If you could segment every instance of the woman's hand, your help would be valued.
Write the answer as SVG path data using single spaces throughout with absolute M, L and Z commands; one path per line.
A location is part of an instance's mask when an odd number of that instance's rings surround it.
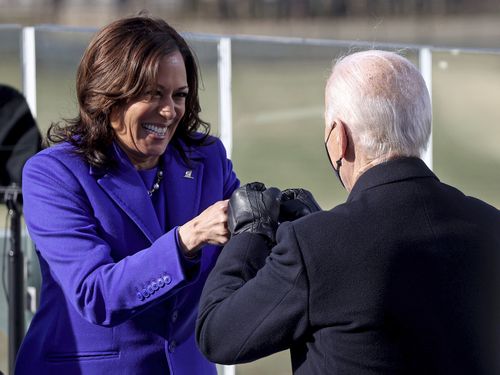
M 184 252 L 188 256 L 194 256 L 197 250 L 206 244 L 223 245 L 228 241 L 230 234 L 227 225 L 227 216 L 228 200 L 224 200 L 215 203 L 206 209 L 200 214 L 185 224 L 179 227 L 178 233 L 178 237 Z

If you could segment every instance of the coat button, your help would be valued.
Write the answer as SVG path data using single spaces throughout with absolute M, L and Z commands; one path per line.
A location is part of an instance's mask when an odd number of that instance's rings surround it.
M 154 288 L 150 285 L 147 287 L 147 289 L 150 295 L 154 294 L 155 292 Z
M 147 298 L 151 295 L 150 294 L 146 289 L 143 289 L 142 292 L 143 296 Z
M 137 292 L 136 296 L 137 296 L 138 299 L 142 301 L 142 300 L 146 299 L 145 298 L 141 292 Z
M 176 347 L 176 342 L 173 340 L 169 343 L 168 348 L 169 352 L 173 353 L 175 351 Z
M 151 285 L 154 291 L 157 291 L 159 288 L 158 284 L 154 281 L 151 283 Z
M 164 275 L 163 278 L 164 281 L 167 285 L 171 283 L 172 280 L 170 275 L 166 274 L 168 275 Z
M 178 310 L 174 310 L 172 313 L 171 318 L 172 323 L 175 323 L 177 321 L 178 317 Z
M 163 287 L 165 286 L 165 281 L 164 283 L 163 278 L 158 278 L 157 283 L 158 286 L 162 288 Z

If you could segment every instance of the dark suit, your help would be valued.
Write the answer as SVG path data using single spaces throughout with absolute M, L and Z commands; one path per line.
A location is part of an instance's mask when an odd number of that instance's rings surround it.
M 234 236 L 224 249 L 202 292 L 196 335 L 201 351 L 212 360 L 221 363 L 247 362 L 287 348 L 291 349 L 292 365 L 295 374 L 444 374 L 496 374 L 493 357 L 500 354 L 498 343 L 500 310 L 497 302 L 500 297 L 498 285 L 500 241 L 500 215 L 497 209 L 440 182 L 419 158 L 402 158 L 372 167 L 359 178 L 345 204 L 281 225 L 277 233 L 277 244 L 270 252 L 259 234 L 244 233 Z

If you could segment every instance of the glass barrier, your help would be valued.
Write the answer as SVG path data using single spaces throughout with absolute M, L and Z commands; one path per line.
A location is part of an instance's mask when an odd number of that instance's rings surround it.
M 310 190 L 323 208 L 330 208 L 344 201 L 347 195 L 333 173 L 324 149 L 324 88 L 334 59 L 353 51 L 363 49 L 359 47 L 341 47 L 318 45 L 274 43 L 270 42 L 233 40 L 232 46 L 233 72 L 233 150 L 232 157 L 236 171 L 243 183 L 257 180 L 283 189 L 300 186 Z M 404 52 L 409 59 L 416 62 L 418 53 L 408 49 Z
M 342 48 L 258 42 L 234 40 L 232 44 L 233 78 L 233 148 L 232 157 L 236 171 L 242 183 L 260 181 L 269 186 L 275 186 L 282 189 L 301 186 L 313 192 L 319 203 L 326 208 L 345 199 L 346 194 L 342 191 L 331 170 L 323 147 L 324 131 L 323 113 L 324 109 L 324 86 L 333 58 L 344 52 Z
M 465 194 L 474 196 L 500 209 L 500 148 L 498 144 L 500 137 L 500 112 L 498 102 L 498 89 L 500 85 L 500 54 L 481 54 L 456 51 L 433 52 L 433 90 L 434 122 L 433 137 L 434 169 L 441 180 L 462 190 Z
M 51 123 L 59 121 L 63 118 L 70 118 L 75 116 L 77 112 L 75 86 L 76 70 L 83 53 L 93 34 L 92 30 L 85 31 L 81 30 L 73 31 L 50 27 L 38 27 L 36 31 L 36 60 L 37 82 L 37 120 L 39 128 L 44 136 Z
M 188 43 L 192 49 L 197 60 L 200 72 L 199 89 L 199 98 L 202 111 L 199 116 L 205 121 L 209 122 L 211 127 L 211 134 L 219 136 L 219 107 L 218 64 L 218 45 L 217 41 L 211 40 L 202 40 L 190 39 L 190 35 L 184 35 Z
M 1 58 L 0 71 L 0 84 L 8 85 L 13 87 L 22 92 L 22 74 L 21 51 L 21 40 L 22 30 L 21 26 L 13 25 L 6 25 L 4 26 L 0 25 L 0 54 Z

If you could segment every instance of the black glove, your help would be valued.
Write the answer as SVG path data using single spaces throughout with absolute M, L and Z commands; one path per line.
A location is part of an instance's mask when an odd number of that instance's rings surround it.
M 322 209 L 315 200 L 312 194 L 308 190 L 297 188 L 293 189 L 287 189 L 282 192 L 280 209 L 279 222 L 291 221 L 307 215 L 314 212 L 321 211 Z
M 254 182 L 245 185 L 237 189 L 232 195 L 229 201 L 228 216 L 228 228 L 232 235 L 235 235 L 244 232 L 258 233 L 265 236 L 269 240 L 274 243 L 275 241 L 275 233 L 278 226 L 278 218 L 280 207 L 281 190 L 273 187 L 266 189 L 265 185 L 259 182 Z

